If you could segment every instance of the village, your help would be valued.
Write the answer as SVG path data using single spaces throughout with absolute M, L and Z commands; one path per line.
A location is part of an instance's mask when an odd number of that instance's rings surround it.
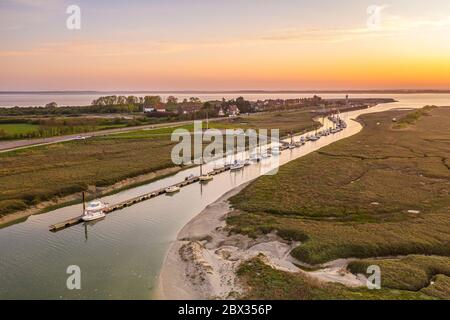
M 144 98 L 143 109 L 144 114 L 149 117 L 194 116 L 199 113 L 206 114 L 211 117 L 236 117 L 242 114 L 247 114 L 259 112 L 266 112 L 285 111 L 309 108 L 313 108 L 315 112 L 321 113 L 339 109 L 349 110 L 370 107 L 380 103 L 379 99 L 350 99 L 348 95 L 340 99 L 324 99 L 319 96 L 315 95 L 307 98 L 279 99 L 270 99 L 251 101 L 246 100 L 242 97 L 229 100 L 224 99 L 203 102 L 199 99 L 194 97 L 179 102 L 177 98 L 172 96 L 167 97 L 164 103 L 159 96 L 147 97 Z

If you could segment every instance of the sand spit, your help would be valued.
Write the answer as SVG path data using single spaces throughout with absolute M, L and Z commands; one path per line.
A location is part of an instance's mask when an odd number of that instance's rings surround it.
M 160 274 L 159 289 L 156 297 L 162 299 L 233 299 L 239 297 L 245 290 L 237 280 L 236 271 L 240 264 L 244 261 L 262 254 L 266 263 L 277 269 L 289 272 L 303 272 L 320 281 L 327 282 L 336 282 L 353 287 L 365 285 L 366 281 L 364 277 L 351 274 L 345 268 L 352 259 L 341 259 L 324 264 L 319 270 L 310 272 L 300 269 L 303 264 L 295 260 L 290 254 L 291 250 L 299 245 L 299 242 L 291 242 L 283 240 L 274 233 L 268 234 L 255 239 L 239 234 L 229 234 L 226 228 L 226 217 L 231 214 L 235 214 L 229 203 L 228 199 L 239 192 L 249 184 L 247 183 L 228 192 L 215 202 L 207 207 L 184 227 L 179 233 L 176 241 L 171 245 L 165 260 Z

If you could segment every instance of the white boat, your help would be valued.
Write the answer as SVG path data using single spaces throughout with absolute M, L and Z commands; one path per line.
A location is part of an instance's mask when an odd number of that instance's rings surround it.
M 248 166 L 251 165 L 250 159 L 246 159 L 244 162 L 244 166 Z
M 244 167 L 244 163 L 236 160 L 230 167 L 230 170 L 233 171 L 239 170 L 243 168 Z
M 296 148 L 295 144 L 294 143 L 290 143 L 288 147 L 289 149 L 293 149 Z
M 253 161 L 259 162 L 261 160 L 261 156 L 258 154 L 253 154 L 252 156 L 251 154 L 250 160 Z
M 180 191 L 181 190 L 180 187 L 176 186 L 171 186 L 167 188 L 166 187 L 165 192 L 168 194 L 172 194 Z
M 271 154 L 273 155 L 277 155 L 281 154 L 280 148 L 278 147 L 273 147 L 271 150 Z
M 200 182 L 204 182 L 208 181 L 213 180 L 213 176 L 209 174 L 207 174 L 199 176 L 199 180 Z
M 102 202 L 97 200 L 98 201 L 94 201 L 90 202 L 84 211 L 82 218 L 83 221 L 91 221 L 99 219 L 104 218 L 106 215 L 104 211 L 107 207 L 107 205 L 106 204 Z
M 216 163 L 218 164 L 214 164 L 213 169 L 214 170 L 219 170 L 224 168 L 226 164 L 222 164 Z

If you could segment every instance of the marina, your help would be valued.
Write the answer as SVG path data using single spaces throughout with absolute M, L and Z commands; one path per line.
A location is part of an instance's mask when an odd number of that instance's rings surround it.
M 153 191 L 103 208 L 102 212 L 104 217 L 105 215 L 122 209 L 153 198 L 165 194 L 173 194 L 179 192 L 184 187 L 197 182 L 204 182 L 212 180 L 215 175 L 228 171 L 237 171 L 243 169 L 246 165 L 250 165 L 250 160 L 243 161 L 235 160 L 232 164 L 228 164 L 220 168 L 213 169 L 212 171 L 204 175 L 202 171 L 203 164 L 200 165 L 200 176 L 195 176 L 191 175 L 183 181 L 170 186 Z M 84 214 L 49 226 L 49 231 L 56 232 L 72 226 L 76 225 L 85 221 L 93 220 L 95 219 L 86 219 Z M 281 141 L 281 146 L 274 146 L 274 154 L 278 156 L 283 150 L 301 147 L 304 143 L 302 139 L 303 135 L 298 142 L 293 143 L 293 137 L 291 137 L 291 142 Z M 328 120 L 341 130 L 348 125 L 338 117 L 329 115 Z M 271 157 L 271 153 L 266 152 L 260 155 L 262 159 L 267 159 Z M 318 137 L 313 141 L 316 141 L 320 138 Z

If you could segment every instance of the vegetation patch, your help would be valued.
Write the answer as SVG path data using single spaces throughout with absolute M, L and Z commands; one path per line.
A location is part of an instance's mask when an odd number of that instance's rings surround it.
M 410 113 L 409 113 L 398 120 L 398 121 L 394 127 L 398 129 L 407 127 L 407 126 L 415 124 L 421 117 L 430 115 L 429 112 L 434 109 L 438 107 L 434 106 L 425 106 L 425 107 L 414 112 Z
M 365 274 L 368 266 L 373 265 L 378 265 L 381 270 L 382 287 L 396 289 L 414 291 L 418 291 L 429 286 L 436 275 L 441 275 L 450 276 L 450 257 L 426 256 L 411 255 L 406 257 L 387 259 L 369 259 L 354 261 L 348 265 L 348 269 L 355 274 L 360 273 Z M 447 294 L 450 295 L 450 287 L 448 287 Z
M 292 273 L 277 270 L 265 264 L 261 256 L 245 262 L 241 265 L 237 272 L 238 276 L 248 289 L 241 298 L 255 300 L 269 300 L 273 299 L 286 300 L 328 300 L 332 299 L 355 300 L 408 300 L 433 299 L 424 293 L 390 289 L 372 290 L 365 288 L 349 288 L 339 284 L 319 282 L 302 272 Z

